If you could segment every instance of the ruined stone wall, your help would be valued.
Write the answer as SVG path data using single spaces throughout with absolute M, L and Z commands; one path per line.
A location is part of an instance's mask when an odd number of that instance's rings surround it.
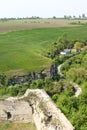
M 74 130 L 74 128 L 65 116 L 61 111 L 61 110 L 57 108 L 55 104 L 54 104 L 50 98 L 46 93 L 44 90 L 36 89 L 37 90 L 32 90 L 28 89 L 25 94 L 25 97 L 32 97 L 31 99 L 32 103 L 32 107 L 34 108 L 33 118 L 35 123 L 37 127 L 37 130 Z M 35 99 L 34 102 L 32 101 L 33 97 L 33 95 Z
M 44 90 L 36 89 L 37 90 L 29 89 L 28 89 L 24 95 L 24 96 L 17 98 L 18 97 L 14 98 L 10 97 L 10 98 L 3 100 L 5 101 L 0 101 L 0 120 L 6 120 L 17 121 L 30 122 L 34 122 L 37 128 L 37 130 L 74 130 L 74 128 L 62 112 L 56 106 L 52 101 L 49 96 L 48 96 Z M 11 115 L 8 119 L 7 116 L 6 112 L 10 112 Z
M 11 120 L 9 121 L 14 121 L 18 122 L 16 121 L 21 122 L 33 122 L 32 110 L 28 103 L 29 102 L 22 101 L 21 99 L 21 101 L 17 99 L 11 98 L 9 98 L 9 100 L 0 101 L 0 121 Z

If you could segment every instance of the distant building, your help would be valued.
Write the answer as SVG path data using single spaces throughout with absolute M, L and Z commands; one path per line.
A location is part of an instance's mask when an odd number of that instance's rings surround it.
M 63 55 L 67 55 L 71 54 L 71 49 L 64 49 L 64 51 L 61 51 L 60 54 Z

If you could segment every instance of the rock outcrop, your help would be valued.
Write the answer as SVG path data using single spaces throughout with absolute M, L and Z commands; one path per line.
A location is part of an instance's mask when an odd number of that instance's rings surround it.
M 31 84 L 32 80 L 41 79 L 45 79 L 43 78 L 47 77 L 51 79 L 55 76 L 57 75 L 57 68 L 56 64 L 52 64 L 54 65 L 51 65 L 51 67 L 43 70 L 44 71 L 38 72 L 30 72 L 29 74 L 23 75 L 18 76 L 16 75 L 12 77 L 8 80 L 8 86 L 16 84 L 22 84 L 20 85 L 25 84 Z
M 23 75 L 19 75 L 21 76 L 16 75 L 12 77 L 8 80 L 8 86 L 11 85 L 18 84 L 22 85 L 23 84 L 29 84 L 33 81 L 31 80 L 42 79 L 44 78 L 41 72 L 40 73 L 30 72 L 29 74 Z
M 5 101 L 0 101 L 0 121 L 3 120 L 19 121 L 28 122 L 34 122 L 36 124 L 37 130 L 74 130 L 74 128 L 62 112 L 56 106 L 52 101 L 49 96 L 48 96 L 44 90 L 38 89 L 34 90 L 28 89 L 24 95 L 24 96 L 17 98 L 18 97 L 14 98 L 10 97 L 10 98 L 3 100 Z M 7 114 L 8 113 L 10 114 Z
M 51 66 L 51 67 L 47 69 L 46 69 L 42 72 L 48 77 L 51 79 L 55 78 L 53 77 L 57 75 L 57 66 L 58 65 L 54 64 L 52 65 Z

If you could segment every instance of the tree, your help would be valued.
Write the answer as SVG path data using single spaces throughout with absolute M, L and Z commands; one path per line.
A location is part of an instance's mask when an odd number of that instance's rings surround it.
M 76 17 L 74 14 L 73 18 L 75 19 Z
M 87 46 L 84 47 L 82 52 L 84 53 L 82 54 L 87 54 Z
M 79 19 L 81 19 L 81 15 L 79 15 Z
M 67 17 L 68 16 L 64 15 L 64 19 L 67 19 Z
M 82 18 L 84 19 L 85 18 L 85 14 L 82 14 Z
M 70 14 L 69 19 L 72 19 L 72 16 Z
M 56 16 L 53 16 L 53 19 L 56 19 Z
M 75 48 L 77 52 L 81 50 L 81 43 L 79 42 L 75 42 L 74 47 Z

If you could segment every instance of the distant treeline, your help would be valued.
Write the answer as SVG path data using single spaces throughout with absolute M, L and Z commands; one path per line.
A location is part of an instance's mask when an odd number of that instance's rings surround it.
M 18 20 L 31 19 L 41 19 L 41 18 L 37 16 L 33 16 L 31 17 L 27 17 L 19 18 L 21 17 L 15 18 L 0 18 L 0 21 L 4 21 L 13 20 Z
M 75 19 L 79 20 L 77 19 L 82 20 L 87 19 L 87 16 L 84 14 L 78 16 L 72 15 L 74 16 L 69 15 L 65 15 L 62 17 L 57 17 L 55 16 L 47 18 L 48 19 Z M 13 20 L 20 20 L 33 19 L 42 19 L 42 17 L 36 16 L 33 16 L 29 17 L 20 17 L 16 18 L 12 17 L 11 18 L 3 17 L 5 18 L 0 18 L 0 21 L 4 21 Z M 44 19 L 44 18 L 43 17 L 43 19 Z
M 74 16 L 68 15 L 64 15 L 64 18 L 67 19 L 87 19 L 87 16 L 83 13 L 83 14 L 78 16 L 72 15 Z

